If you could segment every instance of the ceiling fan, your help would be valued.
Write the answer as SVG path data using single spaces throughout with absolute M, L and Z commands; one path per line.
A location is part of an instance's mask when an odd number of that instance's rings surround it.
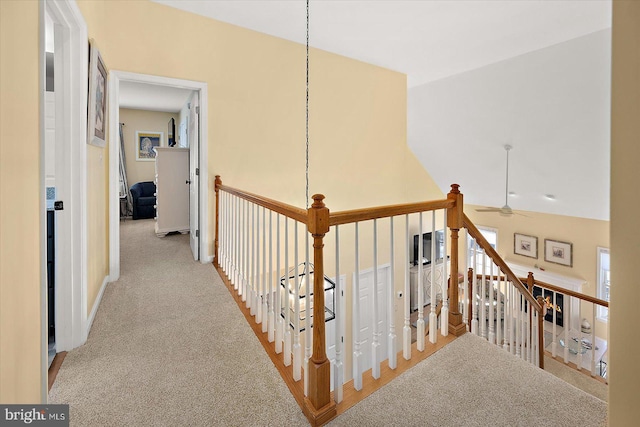
M 505 205 L 500 208 L 490 208 L 476 209 L 477 212 L 494 212 L 498 213 L 503 216 L 510 216 L 515 215 L 527 216 L 516 212 L 508 205 L 509 185 L 509 152 L 512 148 L 512 146 L 507 144 L 504 148 L 506 152 L 506 177 L 505 200 Z

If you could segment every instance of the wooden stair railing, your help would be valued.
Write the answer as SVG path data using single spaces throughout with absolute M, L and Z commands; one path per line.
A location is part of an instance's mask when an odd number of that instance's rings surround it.
M 478 229 L 467 216 L 463 213 L 463 224 L 470 236 L 476 241 L 478 245 L 504 275 L 495 275 L 491 272 L 488 276 L 483 274 L 483 279 L 491 281 L 498 280 L 502 277 L 512 284 L 533 310 L 528 310 L 529 322 L 529 333 L 532 333 L 533 323 L 533 312 L 537 312 L 537 329 L 538 333 L 537 342 L 537 350 L 538 366 L 544 368 L 544 326 L 543 303 L 541 297 L 535 298 L 527 286 L 516 276 L 508 265 L 488 242 Z M 468 292 L 470 296 L 474 296 L 473 287 L 474 274 L 471 268 L 468 274 L 469 286 Z M 469 298 L 468 319 L 469 327 L 471 327 L 472 304 L 475 304 L 474 298 Z M 493 298 L 490 298 L 490 304 L 493 304 Z M 500 307 L 496 307 L 499 314 L 500 312 Z M 489 310 L 491 314 L 493 310 L 490 306 Z
M 575 298 L 579 301 L 577 320 L 582 319 L 582 302 L 591 303 L 591 319 L 590 330 L 583 330 L 582 325 L 578 325 L 581 334 L 589 336 L 590 348 L 585 349 L 585 353 L 578 351 L 576 355 L 576 363 L 570 362 L 569 355 L 569 345 L 564 345 L 563 359 L 565 364 L 572 366 L 580 372 L 583 368 L 583 354 L 590 354 L 590 362 L 589 371 L 592 377 L 602 377 L 606 383 L 606 371 L 596 372 L 597 360 L 596 351 L 601 349 L 597 348 L 596 325 L 597 311 L 598 307 L 604 307 L 608 309 L 609 305 L 607 301 L 577 292 L 535 279 L 533 272 L 529 272 L 527 278 L 523 280 L 527 283 L 527 287 L 533 292 L 534 287 L 539 287 L 543 295 L 545 290 L 553 292 L 553 300 L 549 297 L 548 302 L 543 300 L 544 307 L 552 311 L 552 330 L 551 357 L 556 358 L 557 345 L 556 340 L 558 338 L 556 316 L 558 311 L 557 306 L 556 294 L 562 294 L 564 297 Z M 564 313 L 566 313 L 568 318 L 564 321 L 564 342 L 567 343 L 573 338 L 570 337 L 571 329 L 571 300 L 564 302 Z M 579 344 L 582 345 L 582 338 Z M 539 301 L 543 298 L 539 296 Z
M 258 195 L 223 185 L 221 178 L 218 174 L 215 179 L 216 218 L 215 225 L 215 237 L 214 244 L 215 254 L 213 263 L 221 274 L 226 276 L 220 263 L 221 256 L 219 239 L 220 233 L 220 191 L 234 195 L 241 199 L 307 225 L 309 231 L 313 237 L 314 281 L 313 285 L 314 299 L 313 315 L 314 319 L 313 332 L 313 354 L 309 361 L 309 385 L 308 394 L 301 405 L 304 413 L 312 425 L 323 425 L 336 415 L 336 404 L 331 400 L 330 391 L 330 363 L 326 356 L 325 343 L 325 325 L 323 276 L 323 238 L 329 228 L 329 210 L 323 203 L 324 195 L 313 195 L 314 203 L 309 209 L 305 210 Z
M 257 206 L 257 214 L 263 213 L 262 233 L 267 226 L 264 219 L 266 210 L 282 215 L 287 225 L 287 219 L 305 225 L 313 240 L 313 317 L 312 338 L 313 352 L 308 358 L 307 385 L 303 396 L 296 374 L 291 375 L 291 368 L 278 349 L 277 338 L 274 351 L 268 351 L 274 363 L 280 359 L 282 367 L 278 367 L 286 382 L 290 376 L 294 381 L 288 384 L 311 425 L 322 425 L 336 416 L 336 404 L 332 399 L 330 388 L 330 363 L 327 357 L 325 340 L 324 245 L 324 237 L 333 226 L 360 222 L 403 215 L 408 218 L 409 214 L 440 210 L 444 213 L 445 226 L 451 232 L 450 269 L 458 284 L 458 231 L 464 226 L 463 201 L 458 185 L 454 184 L 446 199 L 433 201 L 353 210 L 331 213 L 324 203 L 324 196 L 319 194 L 313 196 L 313 203 L 309 209 L 302 209 L 271 199 L 222 184 L 221 176 L 216 176 L 215 183 L 216 209 L 214 246 L 215 254 L 213 263 L 230 290 L 235 290 L 237 303 L 246 301 L 247 308 L 245 315 L 249 320 L 254 314 L 254 304 L 258 305 L 255 309 L 256 323 L 264 322 L 260 308 L 257 299 L 261 299 L 264 305 L 267 298 L 271 301 L 272 287 L 267 292 L 263 286 L 256 300 L 252 301 L 243 294 L 241 285 L 232 281 L 245 283 L 251 279 L 255 298 L 256 287 L 255 280 L 264 282 L 266 261 L 262 259 L 262 273 L 252 265 L 249 269 L 246 263 L 233 265 L 233 257 L 238 246 L 247 251 L 247 257 L 252 259 L 255 242 L 243 237 L 234 244 L 229 243 L 234 237 L 234 232 L 245 226 L 232 216 L 241 212 L 228 207 L 231 199 L 238 207 L 242 203 L 251 207 L 251 222 L 253 222 L 253 209 Z M 467 331 L 459 309 L 458 286 L 449 286 L 449 296 L 437 308 L 438 315 L 442 309 L 443 336 L 450 333 L 458 337 Z M 273 342 L 273 336 L 265 334 L 267 327 L 263 324 L 260 338 L 264 344 Z M 249 210 L 242 210 L 243 219 L 249 227 Z M 255 333 L 260 336 L 260 328 L 252 324 Z M 256 231 L 249 228 L 247 234 L 255 235 Z M 275 304 L 277 309 L 281 308 L 276 297 Z M 266 238 L 262 234 L 262 245 Z M 261 255 L 265 257 L 264 246 Z M 224 213 L 221 221 L 221 208 Z M 273 279 L 273 272 L 268 273 Z M 261 239 L 258 235 L 258 246 Z

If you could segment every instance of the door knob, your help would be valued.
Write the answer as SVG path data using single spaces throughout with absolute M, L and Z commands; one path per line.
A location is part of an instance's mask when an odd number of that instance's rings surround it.
M 186 180 L 186 184 L 191 184 L 191 180 Z

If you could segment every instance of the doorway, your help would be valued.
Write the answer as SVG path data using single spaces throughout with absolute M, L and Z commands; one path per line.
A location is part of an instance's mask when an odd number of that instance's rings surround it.
M 200 103 L 195 110 L 198 114 L 196 131 L 199 141 L 199 150 L 193 153 L 195 161 L 190 163 L 190 179 L 193 190 L 192 195 L 197 197 L 196 218 L 190 218 L 190 222 L 195 221 L 197 225 L 191 224 L 194 236 L 198 239 L 193 243 L 195 257 L 203 263 L 210 263 L 213 258 L 209 250 L 208 223 L 208 200 L 209 186 L 208 179 L 204 179 L 199 183 L 198 177 L 208 177 L 207 138 L 208 123 L 207 116 L 207 87 L 206 83 L 111 70 L 109 80 L 109 131 L 110 136 L 109 155 L 109 184 L 111 189 L 109 197 L 110 281 L 116 281 L 120 275 L 120 236 L 119 232 L 120 212 L 120 175 L 119 168 L 120 158 L 119 147 L 120 99 L 121 84 L 136 84 L 152 86 L 159 91 L 180 89 L 194 91 Z
M 86 214 L 85 205 L 86 183 L 86 122 L 76 118 L 86 116 L 87 106 L 86 98 L 88 75 L 87 29 L 83 18 L 76 4 L 59 0 L 49 0 L 40 3 L 40 40 L 41 76 L 41 138 L 40 191 L 42 203 L 41 216 L 41 258 L 42 380 L 42 402 L 47 402 L 47 376 L 50 343 L 52 352 L 60 353 L 82 345 L 86 339 L 86 259 Z

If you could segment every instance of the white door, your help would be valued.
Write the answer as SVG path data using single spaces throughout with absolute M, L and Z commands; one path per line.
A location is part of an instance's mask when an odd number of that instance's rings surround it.
M 372 368 L 372 346 L 374 329 L 373 326 L 373 281 L 374 277 L 373 270 L 360 272 L 359 284 L 360 303 L 359 330 L 359 339 L 361 343 L 360 350 L 362 354 L 361 359 L 362 373 Z M 378 351 L 380 352 L 378 360 L 383 361 L 388 359 L 387 342 L 388 329 L 387 300 L 387 287 L 389 283 L 390 270 L 388 266 L 378 268 L 378 288 L 377 309 L 378 331 L 380 334 Z
M 199 124 L 199 96 L 198 92 L 194 92 L 191 101 L 189 111 L 188 137 L 189 145 L 189 198 L 189 205 L 190 243 L 191 249 L 195 260 L 199 260 L 199 219 L 198 215 L 199 211 Z

